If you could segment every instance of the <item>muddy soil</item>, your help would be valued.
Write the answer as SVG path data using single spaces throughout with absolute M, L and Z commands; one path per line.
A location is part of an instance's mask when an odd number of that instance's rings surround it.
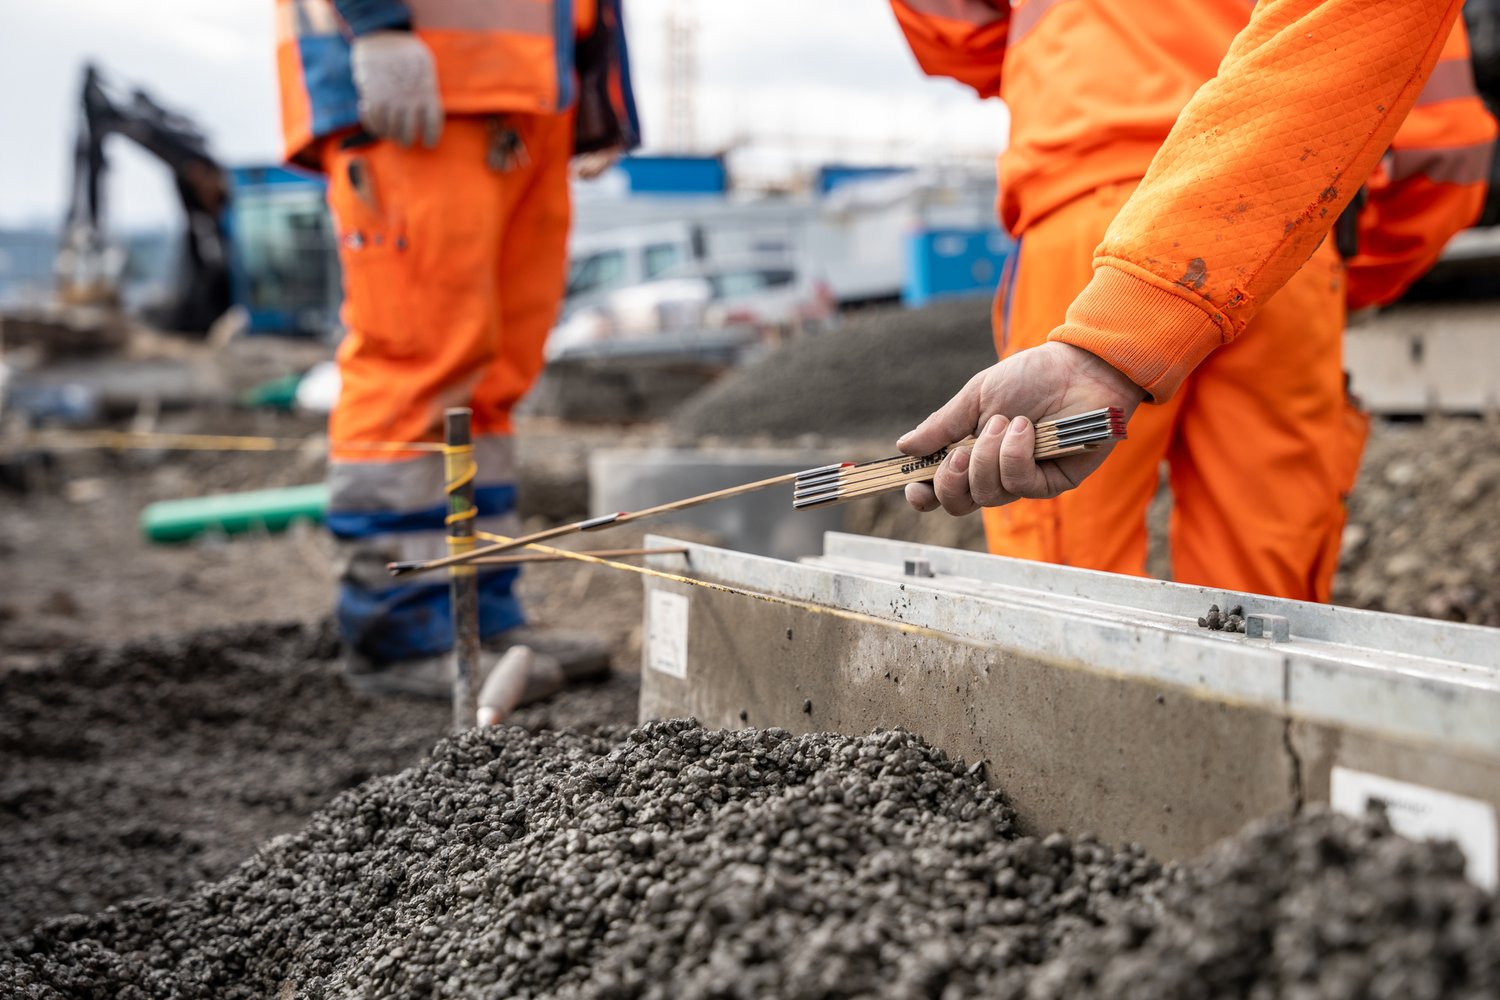
M 971 770 L 901 732 L 791 737 L 778 729 L 708 732 L 689 722 L 664 722 L 629 731 L 534 735 L 511 727 L 478 731 L 439 744 L 423 764 L 341 794 L 298 833 L 272 841 L 228 877 L 174 898 L 141 899 L 99 914 L 50 922 L 0 948 L 0 977 L 23 997 L 761 997 L 1336 997 L 1479 998 L 1500 992 L 1500 901 L 1462 880 L 1460 856 L 1449 846 L 1406 843 L 1382 826 L 1319 813 L 1255 825 L 1200 863 L 1175 868 L 1086 837 L 1019 837 L 1004 799 Z

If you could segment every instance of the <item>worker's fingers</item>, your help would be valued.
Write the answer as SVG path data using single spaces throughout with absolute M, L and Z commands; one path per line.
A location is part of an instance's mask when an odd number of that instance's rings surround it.
M 444 124 L 444 118 L 441 107 L 436 101 L 424 103 L 422 114 L 422 142 L 425 148 L 430 149 L 436 148 L 440 139 Z
M 415 127 L 414 119 L 416 108 L 404 105 L 396 105 L 391 110 L 391 117 L 389 138 L 404 148 L 409 148 L 412 144 Z
M 1002 415 L 994 415 L 986 423 L 973 448 L 969 471 L 970 492 L 974 501 L 981 506 L 999 506 L 1016 498 L 1003 488 L 1000 464 L 1000 453 L 1006 430 L 1010 423 L 1009 419 Z
M 968 476 L 971 456 L 969 448 L 958 448 L 951 452 L 938 468 L 933 478 L 933 487 L 937 498 L 944 510 L 955 517 L 971 513 L 978 507 L 970 492 Z
M 361 101 L 360 106 L 360 120 L 366 131 L 375 136 L 384 138 L 387 134 L 387 117 L 385 105 Z
M 999 470 L 1004 490 L 1016 497 L 1043 499 L 1055 496 L 1058 491 L 1052 488 L 1046 476 L 1034 458 L 1035 440 L 1035 428 L 1030 420 L 1023 416 L 1013 419 L 1000 445 Z
M 950 400 L 927 418 L 916 428 L 901 437 L 897 443 L 898 450 L 909 455 L 927 455 L 972 435 L 979 419 L 981 373 L 973 378 Z
M 940 505 L 937 499 L 935 491 L 930 483 L 910 483 L 905 486 L 904 493 L 905 498 L 910 505 L 919 512 L 928 512 L 938 509 Z

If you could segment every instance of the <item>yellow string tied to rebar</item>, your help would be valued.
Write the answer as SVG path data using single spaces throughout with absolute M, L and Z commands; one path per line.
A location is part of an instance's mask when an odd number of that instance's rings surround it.
M 478 476 L 473 444 L 444 444 L 443 449 L 445 472 L 445 491 L 448 502 L 448 511 L 444 523 L 450 530 L 447 536 L 449 555 L 463 554 L 474 550 L 477 533 L 459 534 L 451 530 L 454 525 L 477 518 L 477 507 L 458 491 L 472 482 Z M 467 564 L 458 564 L 451 568 L 454 575 L 472 575 L 477 573 L 477 567 Z
M 237 452 L 300 451 L 325 444 L 332 451 L 379 452 L 439 452 L 446 446 L 430 441 L 409 441 L 325 442 L 319 438 L 280 438 L 256 436 L 133 431 L 43 429 L 0 437 L 0 448 L 8 446 L 50 449 L 74 449 Z
M 539 543 L 526 544 L 527 549 L 556 556 L 564 560 L 595 565 L 696 588 L 753 599 L 760 602 L 794 608 L 817 615 L 866 624 L 877 624 L 916 636 L 937 637 L 962 643 L 979 645 L 933 628 L 897 620 L 883 619 L 872 615 L 808 601 L 750 590 L 721 583 L 559 548 Z M 513 538 L 477 529 L 474 538 L 502 544 L 513 542 Z M 462 563 L 449 568 L 458 569 Z

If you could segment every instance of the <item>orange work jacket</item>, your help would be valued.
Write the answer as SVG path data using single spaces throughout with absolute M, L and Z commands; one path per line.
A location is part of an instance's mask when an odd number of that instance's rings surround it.
M 601 135 L 579 136 L 578 151 L 609 146 L 632 147 L 638 140 L 638 124 L 630 87 L 620 0 L 276 0 L 277 56 L 285 153 L 287 160 L 317 169 L 317 140 L 358 125 L 358 102 L 350 70 L 350 39 L 354 35 L 397 27 L 414 31 L 432 52 L 442 106 L 448 114 L 556 113 L 581 101 L 592 106 L 578 118 Z M 357 11 L 352 25 L 339 12 Z
M 1238 335 L 1258 306 L 1303 264 L 1387 151 L 1455 27 L 1462 0 L 1145 0 L 1130 4 L 1097 0 L 891 0 L 898 21 L 925 72 L 957 78 L 984 96 L 1002 96 L 1011 111 L 1011 137 L 999 164 L 1001 220 L 1017 235 L 1051 210 L 1105 183 L 1142 180 L 1096 254 L 1094 278 L 1053 337 L 1092 350 L 1162 400 L 1213 347 Z M 1476 128 L 1472 157 L 1436 182 L 1484 189 L 1478 166 L 1493 141 L 1493 123 Z M 1476 100 L 1464 112 L 1484 116 Z

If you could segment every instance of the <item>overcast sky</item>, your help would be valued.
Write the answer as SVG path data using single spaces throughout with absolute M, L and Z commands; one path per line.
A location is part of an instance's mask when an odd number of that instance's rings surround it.
M 699 146 L 708 151 L 744 142 L 780 148 L 776 155 L 738 154 L 742 172 L 782 170 L 795 158 L 870 162 L 918 157 L 982 159 L 1003 146 L 1007 117 L 998 102 L 982 102 L 954 82 L 924 78 L 906 48 L 885 0 L 678 0 L 690 5 L 697 19 L 698 81 L 695 122 Z M 215 155 L 228 164 L 276 161 L 279 151 L 270 0 L 50 0 L 0 4 L 0 224 L 57 223 L 63 212 L 82 63 L 91 57 L 118 79 L 143 87 L 162 105 L 190 114 L 209 134 Z M 626 17 L 648 148 L 665 138 L 666 18 L 674 0 L 625 0 Z M 118 138 L 111 143 L 110 222 L 116 227 L 176 221 L 176 200 L 167 175 L 153 160 Z

